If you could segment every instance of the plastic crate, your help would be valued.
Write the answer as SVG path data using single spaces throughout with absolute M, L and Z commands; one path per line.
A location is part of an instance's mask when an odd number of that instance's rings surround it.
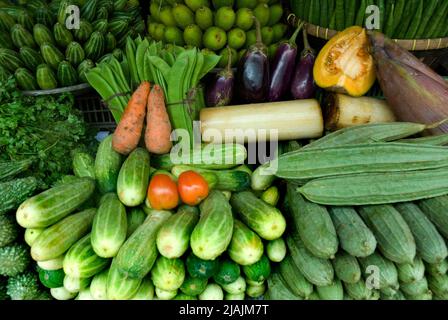
M 100 97 L 96 92 L 90 92 L 90 93 L 82 95 L 76 97 L 76 107 L 81 111 L 86 122 L 92 127 L 101 131 L 112 131 L 116 128 L 116 124 L 112 115 L 109 109 L 105 106 Z

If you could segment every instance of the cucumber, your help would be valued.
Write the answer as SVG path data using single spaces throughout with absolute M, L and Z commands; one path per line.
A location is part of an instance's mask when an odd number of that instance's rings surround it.
M 325 259 L 315 257 L 306 249 L 304 244 L 296 234 L 292 234 L 285 239 L 292 258 L 299 270 L 308 281 L 317 286 L 327 286 L 332 284 L 334 279 L 334 270 L 330 261 Z
M 224 295 L 224 300 L 230 300 L 234 301 L 241 300 L 245 300 L 245 293 L 238 294 L 234 294 L 226 293 Z
M 168 258 L 179 258 L 185 253 L 188 248 L 190 240 L 190 236 L 195 226 L 199 219 L 199 213 L 196 207 L 192 207 L 185 205 L 179 208 L 178 212 L 169 218 L 161 228 L 157 235 L 157 247 L 161 255 L 162 255 Z
M 122 156 L 112 149 L 112 135 L 109 135 L 100 143 L 95 160 L 95 175 L 97 180 L 99 191 L 104 194 L 110 192 L 116 191 L 118 177 L 122 162 Z
M 240 276 L 237 280 L 229 284 L 223 285 L 222 287 L 227 293 L 234 294 L 240 294 L 245 292 L 247 287 L 246 282 L 243 277 Z
M 55 258 L 43 261 L 37 261 L 37 263 L 38 267 L 39 267 L 46 270 L 58 270 L 63 268 L 63 261 L 65 257 L 65 255 L 62 255 Z
M 376 239 L 371 230 L 366 226 L 364 222 L 358 214 L 355 209 L 348 207 L 331 207 L 329 211 L 337 233 L 341 247 L 352 256 L 359 257 L 366 257 L 374 253 L 377 245 Z
M 429 290 L 428 287 L 428 283 L 427 279 L 424 277 L 420 279 L 413 282 L 400 284 L 400 290 L 407 296 L 416 296 L 421 295 L 425 293 Z
M 274 272 L 268 280 L 268 290 L 267 295 L 269 300 L 304 300 L 300 296 L 296 295 L 292 292 L 289 290 L 284 281 L 279 274 L 275 273 Z
M 187 295 L 193 296 L 197 296 L 198 295 L 204 291 L 207 285 L 208 281 L 206 278 L 202 278 L 196 277 L 186 276 L 186 277 L 183 283 L 180 288 L 181 292 L 182 292 Z
M 94 179 L 95 179 L 95 172 L 94 163 L 95 161 L 93 157 L 87 153 L 79 151 L 78 151 L 74 153 L 73 158 L 72 164 L 74 175 L 81 178 L 86 177 L 88 177 Z
M 343 300 L 344 296 L 344 290 L 342 284 L 342 283 L 339 279 L 335 279 L 335 281 L 331 284 L 327 286 L 316 286 L 317 292 L 321 300 Z
M 131 152 L 131 153 L 124 162 L 119 173 L 117 183 L 117 191 L 120 201 L 125 205 L 129 207 L 134 207 L 143 203 L 145 199 L 149 183 L 150 165 L 150 157 L 148 152 L 142 148 L 138 148 Z
M 24 68 L 18 68 L 14 74 L 18 87 L 23 90 L 38 90 L 38 87 L 36 79 L 34 76 L 28 69 Z
M 106 289 L 107 295 L 107 300 L 122 300 L 131 299 L 137 292 L 139 288 L 143 278 L 136 278 L 130 277 L 128 273 L 121 271 L 118 267 L 116 258 L 114 258 L 108 273 Z
M 398 279 L 398 272 L 394 263 L 382 257 L 379 253 L 375 252 L 375 253 L 367 257 L 359 259 L 362 269 L 363 274 L 365 279 L 368 281 L 370 276 L 374 276 L 372 280 L 379 279 L 378 288 L 375 288 L 380 290 L 387 289 L 391 289 L 395 291 L 399 288 Z M 369 282 L 373 287 L 377 284 Z
M 216 272 L 213 276 L 213 280 L 220 285 L 224 285 L 229 284 L 237 280 L 240 275 L 241 271 L 240 270 L 240 266 L 233 261 L 232 261 L 228 259 L 223 259 L 225 260 L 220 261 L 219 266 Z
M 253 281 L 260 282 L 264 281 L 270 276 L 271 272 L 271 266 L 269 260 L 266 255 L 262 255 L 262 256 L 256 263 L 249 265 L 247 265 L 243 266 L 243 271 L 246 276 L 247 279 Z
M 368 288 L 364 279 L 359 279 L 361 280 L 355 283 L 344 283 L 344 287 L 346 292 L 349 296 L 355 300 L 370 300 L 372 296 L 373 292 L 369 287 Z
M 89 233 L 77 242 L 69 249 L 64 258 L 63 265 L 64 272 L 68 275 L 75 278 L 88 278 L 92 277 L 98 273 L 105 268 L 109 264 L 109 260 L 98 256 L 93 249 L 91 242 L 91 236 Z
M 297 188 L 292 184 L 288 184 L 287 189 L 287 195 L 290 206 L 290 211 L 293 223 L 293 227 L 295 228 L 308 251 L 318 258 L 327 259 L 333 259 L 338 249 L 338 240 L 335 228 L 328 212 L 325 207 L 308 201 L 294 189 Z
M 153 210 L 146 220 L 125 242 L 120 249 L 116 257 L 116 264 L 119 271 L 135 279 L 142 279 L 151 269 L 157 257 L 156 238 L 157 233 L 162 225 L 171 215 L 171 213 L 167 211 L 159 211 Z
M 81 291 L 83 289 L 88 287 L 92 279 L 88 278 L 78 278 L 65 275 L 63 282 L 63 285 L 66 290 L 72 293 L 76 293 Z
M 242 221 L 262 238 L 266 240 L 274 240 L 280 238 L 283 234 L 286 228 L 286 221 L 280 210 L 266 203 L 262 200 L 258 198 L 250 191 L 242 191 L 244 192 L 233 193 L 230 201 L 233 209 L 237 212 Z
M 67 61 L 62 61 L 58 64 L 57 71 L 57 76 L 60 87 L 66 87 L 76 85 L 78 82 L 78 77 L 75 68 Z
M 59 49 L 54 45 L 50 43 L 45 43 L 40 46 L 40 51 L 45 62 L 45 63 L 49 65 L 52 69 L 57 70 L 59 63 L 64 60 L 65 57 Z
M 61 255 L 65 252 L 75 243 L 86 234 L 90 230 L 93 219 L 96 213 L 96 209 L 88 209 L 65 218 L 57 223 L 46 229 L 40 234 L 31 247 L 31 255 L 35 261 L 43 261 L 53 259 Z
M 76 67 L 85 59 L 85 55 L 84 51 L 82 47 L 78 42 L 72 41 L 67 47 L 65 52 L 65 56 L 68 61 L 74 66 Z
M 88 40 L 84 45 L 84 50 L 87 58 L 96 61 L 104 54 L 105 45 L 106 45 L 105 41 L 105 37 L 104 34 L 98 31 L 93 31 L 95 32 L 92 32 Z
M 439 197 L 423 200 L 418 203 L 419 206 L 425 214 L 437 228 L 440 233 L 446 238 L 448 238 L 448 196 Z
M 219 285 L 212 283 L 211 283 L 207 285 L 205 289 L 198 297 L 199 300 L 224 300 L 224 293 L 222 289 Z
M 379 205 L 377 206 L 361 207 L 359 211 L 361 216 L 374 234 L 378 242 L 379 249 L 384 256 L 395 263 L 412 263 L 416 254 L 416 243 L 409 227 L 406 222 L 397 210 L 392 205 Z
M 93 21 L 93 20 L 95 17 L 98 6 L 99 1 L 97 0 L 89 0 L 85 1 L 81 8 L 81 14 L 83 18 L 89 21 Z
M 425 266 L 421 258 L 417 257 L 416 257 L 413 263 L 409 264 L 397 264 L 398 276 L 400 283 L 409 283 L 421 280 L 425 275 Z
M 271 186 L 265 191 L 264 191 L 260 197 L 260 198 L 268 204 L 275 207 L 278 203 L 280 196 L 278 188 L 275 186 Z
M 10 49 L 4 48 L 0 48 L 0 65 L 10 72 L 13 73 L 17 70 L 16 69 L 24 66 L 24 64 L 20 58 L 19 54 L 15 51 Z
M 13 44 L 19 49 L 24 46 L 30 47 L 32 48 L 36 48 L 36 44 L 34 40 L 33 36 L 26 28 L 19 24 L 16 24 L 11 28 L 10 33 Z
M 44 228 L 30 228 L 25 230 L 24 239 L 27 244 L 31 247 L 35 240 L 44 230 Z
M 219 261 L 215 259 L 216 260 L 204 260 L 199 258 L 192 253 L 190 253 L 187 258 L 186 262 L 187 270 L 191 277 L 203 279 L 208 279 L 214 275 L 215 275 L 219 268 Z
M 21 47 L 19 51 L 20 53 L 20 57 L 24 64 L 26 68 L 27 68 L 31 71 L 35 71 L 38 66 L 43 63 L 43 59 L 40 53 L 35 50 L 35 49 L 28 47 Z
M 266 253 L 269 259 L 273 262 L 282 262 L 285 257 L 287 252 L 286 251 L 286 244 L 283 238 L 278 238 L 278 239 L 267 242 L 266 249 Z
M 246 295 L 251 298 L 258 298 L 262 296 L 266 291 L 266 285 L 267 284 L 263 283 L 260 285 L 248 285 L 246 289 Z
M 110 269 L 107 269 L 95 275 L 92 279 L 90 286 L 90 292 L 94 300 L 106 300 L 107 298 L 107 281 L 109 270 Z
M 260 260 L 263 254 L 264 249 L 263 244 L 259 236 L 240 221 L 235 219 L 234 224 L 233 233 L 229 247 L 227 251 L 230 258 L 237 263 L 242 266 L 254 264 Z
M 90 37 L 94 30 L 93 29 L 92 25 L 87 21 L 83 19 L 82 18 L 79 24 L 79 29 L 75 29 L 74 31 L 74 35 L 77 40 L 82 43 L 87 41 Z M 84 50 L 87 55 L 86 48 L 84 46 Z M 93 49 L 94 49 L 92 45 L 91 47 Z
M 40 64 L 37 68 L 36 75 L 36 79 L 40 89 L 45 90 L 49 90 L 57 88 L 58 85 L 55 73 L 54 72 L 50 67 L 49 65 L 45 64 Z
M 354 256 L 352 256 L 347 253 L 340 251 L 332 262 L 336 276 L 345 283 L 353 284 L 358 282 L 361 278 L 361 269 L 357 260 Z
M 44 43 L 50 43 L 54 44 L 55 42 L 53 35 L 49 28 L 42 24 L 35 24 L 33 28 L 33 34 L 35 42 L 40 46 Z
M 412 203 L 404 203 L 395 205 L 395 208 L 399 211 L 411 230 L 415 239 L 417 248 L 417 253 L 428 263 L 434 264 L 443 261 L 448 255 L 448 250 L 445 241 L 439 233 L 436 228 L 420 209 L 418 206 Z
M 47 288 L 58 288 L 63 286 L 63 282 L 65 275 L 63 270 L 62 269 L 54 270 L 46 270 L 38 267 L 38 273 L 40 282 Z
M 194 254 L 200 258 L 206 260 L 213 260 L 224 252 L 232 239 L 233 224 L 232 210 L 228 201 L 220 191 L 213 190 L 205 200 L 200 205 L 201 216 L 191 235 L 190 245 Z
M 303 275 L 297 267 L 294 262 L 292 258 L 288 255 L 279 265 L 278 271 L 281 276 L 284 280 L 291 292 L 298 296 L 305 298 L 303 299 L 308 299 L 311 294 L 312 294 L 313 290 L 313 286 Z
M 153 300 L 155 292 L 155 289 L 153 284 L 150 278 L 149 277 L 145 277 L 140 285 L 140 286 L 137 292 L 132 298 L 131 300 Z
M 110 258 L 115 257 L 126 239 L 127 229 L 127 224 L 126 209 L 120 201 L 115 193 L 106 193 L 101 199 L 99 209 L 98 207 L 98 212 L 93 220 L 92 233 L 92 245 L 93 249 L 98 256 L 105 258 Z
M 65 27 L 65 23 L 56 23 L 53 28 L 53 32 L 56 44 L 60 47 L 62 48 L 66 48 L 73 40 L 73 36 L 71 32 Z
M 160 289 L 156 287 L 155 290 L 156 295 L 159 301 L 160 300 L 171 300 L 175 298 L 177 296 L 178 290 L 171 291 L 167 291 Z
M 89 198 L 93 194 L 95 186 L 94 180 L 87 178 L 81 178 L 75 182 L 54 187 L 28 199 L 19 206 L 16 215 L 17 222 L 24 228 L 42 228 L 47 227 L 57 222 L 71 213 Z
M 75 300 L 89 300 L 87 301 L 93 300 L 93 298 L 90 292 L 90 287 L 86 287 L 86 288 L 81 289 L 78 294 Z
M 182 260 L 178 258 L 174 259 L 169 259 L 163 256 L 159 256 L 154 264 L 153 268 L 151 270 L 151 279 L 155 287 L 167 291 L 173 291 L 179 289 L 184 281 L 185 277 L 185 268 L 184 264 Z
M 145 221 L 146 216 L 145 212 L 140 208 L 132 208 L 128 214 L 127 215 L 127 227 L 126 238 L 129 238 L 142 223 L 143 225 L 144 219 Z
M 70 292 L 67 290 L 62 286 L 63 287 L 55 288 L 51 288 L 50 291 L 52 297 L 57 300 L 69 300 L 75 298 L 77 294 L 76 292 Z

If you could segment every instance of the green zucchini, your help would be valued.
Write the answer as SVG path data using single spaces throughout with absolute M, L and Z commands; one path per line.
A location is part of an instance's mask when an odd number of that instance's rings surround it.
M 376 239 L 371 230 L 366 226 L 364 222 L 358 214 L 355 209 L 348 207 L 332 207 L 329 211 L 337 233 L 341 247 L 352 256 L 359 257 L 365 257 L 370 255 L 375 251 L 377 244 Z
M 108 300 L 122 300 L 131 299 L 137 292 L 139 288 L 143 278 L 136 278 L 130 277 L 129 273 L 123 272 L 118 268 L 116 258 L 114 258 L 110 267 L 107 279 L 106 289 L 107 295 Z
M 91 240 L 91 236 L 92 235 L 88 234 L 75 243 L 68 251 L 65 255 L 63 263 L 63 267 L 65 274 L 75 278 L 88 278 L 92 277 L 109 265 L 109 260 L 104 258 L 99 257 L 95 252 L 92 247 Z
M 100 192 L 104 194 L 110 192 L 116 191 L 118 177 L 122 162 L 122 158 L 120 154 L 113 150 L 112 145 L 112 135 L 109 135 L 100 143 L 95 160 L 95 174 Z
M 228 201 L 222 193 L 222 192 L 214 190 L 210 192 L 209 196 L 200 204 L 200 209 L 201 213 L 199 221 L 194 228 L 190 240 L 190 245 L 194 254 L 198 257 L 205 260 L 213 260 L 223 253 L 227 248 L 232 240 L 233 222 L 232 210 Z
M 397 290 L 399 287 L 398 276 L 398 272 L 394 263 L 382 257 L 379 253 L 375 252 L 375 253 L 367 257 L 358 259 L 361 265 L 363 274 L 365 279 L 368 280 L 372 279 L 373 281 L 377 276 L 379 281 L 377 290 L 378 289 L 382 290 L 385 289 Z M 376 285 L 375 280 L 374 283 L 371 285 Z M 373 276 L 373 278 L 369 277 Z
M 151 269 L 157 257 L 156 238 L 157 233 L 161 227 L 171 215 L 171 213 L 167 211 L 159 211 L 153 210 L 146 220 L 125 242 L 121 247 L 116 257 L 115 257 L 118 270 L 128 276 L 137 279 L 142 279 Z
M 337 278 L 341 280 L 345 283 L 349 283 L 353 284 L 358 282 L 361 278 L 361 269 L 359 264 L 356 258 L 340 250 L 332 261 L 334 270 Z
M 410 228 L 415 240 L 417 248 L 417 252 L 425 262 L 433 264 L 438 263 L 448 257 L 448 250 L 445 241 L 439 233 L 436 228 L 420 209 L 418 206 L 412 203 L 403 203 L 401 204 L 397 204 L 395 207 L 400 213 Z
M 264 249 L 263 244 L 259 236 L 240 221 L 235 219 L 234 224 L 233 233 L 229 247 L 228 246 L 227 252 L 230 258 L 237 263 L 243 266 L 253 264 L 260 260 L 263 254 Z
M 293 260 L 297 267 L 308 281 L 317 286 L 327 286 L 332 284 L 334 279 L 334 270 L 330 261 L 325 259 L 315 257 L 306 249 L 304 244 L 296 234 L 288 236 L 286 239 L 287 245 Z
M 197 208 L 184 205 L 179 208 L 178 212 L 169 218 L 159 231 L 157 235 L 157 247 L 161 255 L 162 255 L 168 258 L 179 258 L 185 253 L 188 248 L 190 240 L 190 236 L 199 219 L 199 213 Z
M 297 231 L 306 248 L 314 255 L 319 258 L 328 259 L 334 258 L 339 246 L 335 228 L 328 212 L 326 208 L 317 204 L 312 203 L 304 199 L 295 189 L 296 189 L 295 185 L 289 183 L 287 187 L 287 195 L 290 206 L 290 211 L 292 220 Z
M 17 221 L 20 225 L 25 224 L 26 226 L 31 225 L 29 221 L 25 221 L 29 217 L 23 215 L 24 211 L 32 211 L 34 209 L 28 210 L 27 207 L 32 205 L 28 199 L 28 197 L 32 195 L 38 186 L 38 182 L 36 178 L 32 177 L 26 177 L 12 180 L 0 183 L 0 214 L 3 214 L 18 207 L 19 205 L 19 209 L 17 210 L 16 217 Z
M 280 210 L 266 203 L 262 200 L 258 198 L 250 191 L 242 191 L 244 192 L 233 193 L 230 201 L 233 209 L 237 212 L 242 221 L 262 238 L 266 240 L 274 240 L 280 238 L 283 234 L 286 228 L 286 221 Z
M 425 273 L 425 266 L 421 258 L 417 257 L 416 257 L 413 262 L 414 263 L 408 264 L 397 264 L 398 276 L 400 283 L 409 283 L 421 280 L 424 277 Z
M 317 286 L 316 289 L 319 296 L 321 300 L 343 300 L 344 296 L 344 290 L 342 284 L 342 283 L 339 279 L 335 279 L 333 283 L 327 286 Z
M 94 252 L 99 256 L 105 258 L 110 258 L 116 256 L 119 250 L 125 241 L 127 234 L 127 220 L 125 207 L 119 200 L 115 193 L 108 193 L 103 196 L 100 201 L 100 205 L 97 213 L 93 221 L 91 241 Z
M 298 296 L 302 297 L 307 300 L 313 291 L 313 286 L 303 275 L 297 267 L 294 262 L 292 258 L 288 255 L 279 265 L 278 271 L 281 276 L 284 280 L 291 292 Z
M 138 148 L 131 152 L 131 153 L 124 162 L 119 172 L 117 183 L 117 191 L 118 197 L 123 204 L 129 207 L 134 207 L 143 203 L 145 199 L 149 183 L 150 167 L 150 157 L 148 151 L 142 148 Z
M 437 228 L 440 233 L 446 238 L 448 238 L 448 196 L 443 196 L 441 197 L 437 197 L 420 201 L 418 204 L 424 213 L 431 221 Z
M 31 255 L 35 261 L 43 261 L 53 259 L 61 255 L 66 251 L 89 231 L 91 227 L 93 219 L 96 213 L 96 209 L 88 209 L 78 213 L 67 217 L 43 231 L 34 242 L 31 248 Z

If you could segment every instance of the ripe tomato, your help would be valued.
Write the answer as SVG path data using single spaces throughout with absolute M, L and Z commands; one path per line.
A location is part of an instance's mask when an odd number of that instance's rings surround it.
M 165 174 L 156 174 L 151 180 L 148 189 L 147 196 L 149 201 L 152 208 L 156 210 L 168 210 L 173 209 L 178 206 L 179 202 L 179 196 L 176 184 L 171 177 Z
M 190 170 L 182 173 L 178 179 L 178 190 L 181 198 L 184 203 L 191 206 L 195 206 L 208 196 L 209 192 L 209 187 L 207 181 L 199 174 L 195 172 Z

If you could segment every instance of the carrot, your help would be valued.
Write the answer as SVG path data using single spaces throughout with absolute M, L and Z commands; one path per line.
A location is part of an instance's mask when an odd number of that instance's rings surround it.
M 171 131 L 171 125 L 165 104 L 165 99 L 163 91 L 161 87 L 155 84 L 149 95 L 147 107 L 147 123 L 145 135 L 145 142 L 147 150 L 152 153 L 159 154 L 165 154 L 169 152 L 172 146 L 172 143 L 170 139 Z
M 113 135 L 112 145 L 114 150 L 119 153 L 125 155 L 129 154 L 132 151 L 138 146 L 143 130 L 146 111 L 146 105 L 150 89 L 150 83 L 144 80 L 134 92 L 125 109 L 121 119 Z

